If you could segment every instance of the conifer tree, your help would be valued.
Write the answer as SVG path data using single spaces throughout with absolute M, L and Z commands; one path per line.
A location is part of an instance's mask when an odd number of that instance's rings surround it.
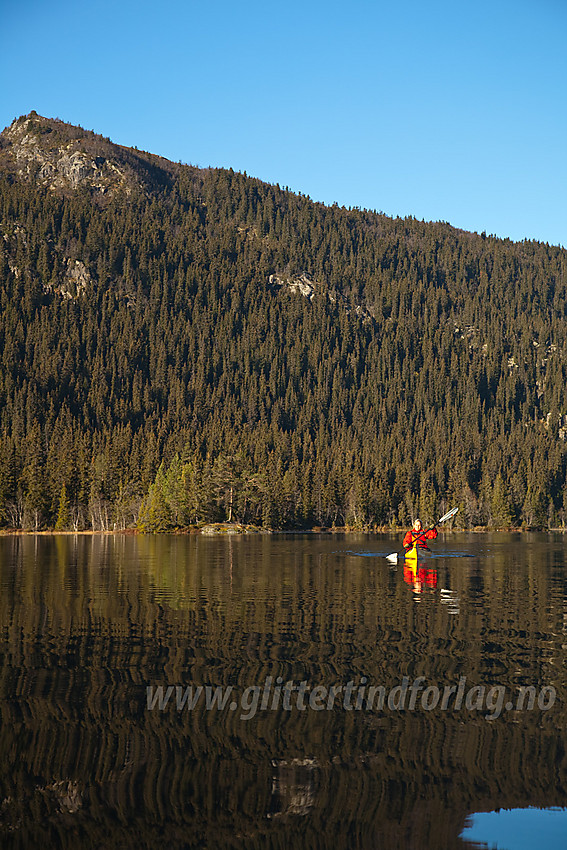
M 70 513 L 69 502 L 65 483 L 63 483 L 61 488 L 58 511 L 57 518 L 55 525 L 55 530 L 65 530 L 69 527 L 70 517 Z
M 510 507 L 510 503 L 507 491 L 500 473 L 498 473 L 494 482 L 490 507 L 492 524 L 497 527 L 502 528 L 506 528 L 512 526 L 512 516 Z

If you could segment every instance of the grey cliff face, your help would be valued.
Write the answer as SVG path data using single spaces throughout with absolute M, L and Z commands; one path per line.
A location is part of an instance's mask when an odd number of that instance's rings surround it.
M 132 192 L 132 176 L 126 174 L 124 169 L 118 164 L 105 157 L 90 154 L 82 148 L 80 139 L 51 139 L 52 133 L 49 122 L 39 118 L 28 116 L 23 119 L 16 119 L 4 134 L 7 145 L 8 154 L 15 165 L 18 176 L 34 180 L 41 185 L 48 186 L 56 190 L 76 189 L 83 185 L 99 195 L 120 193 L 128 195 Z

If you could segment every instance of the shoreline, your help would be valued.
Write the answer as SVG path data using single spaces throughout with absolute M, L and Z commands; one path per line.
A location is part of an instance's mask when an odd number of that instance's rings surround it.
M 0 537 L 35 536 L 151 536 L 187 536 L 200 535 L 209 537 L 220 536 L 236 536 L 281 534 L 308 535 L 318 534 L 325 535 L 352 535 L 356 534 L 373 535 L 383 534 L 394 535 L 403 533 L 403 527 L 381 527 L 369 529 L 357 529 L 346 527 L 316 527 L 300 529 L 270 529 L 254 526 L 242 526 L 238 524 L 216 523 L 198 527 L 190 527 L 157 532 L 144 532 L 135 528 L 104 530 L 65 530 L 43 529 L 38 531 L 18 529 L 0 529 Z M 562 534 L 567 533 L 567 528 L 559 528 L 545 529 L 537 528 L 476 526 L 472 528 L 452 528 L 442 529 L 440 533 L 449 534 L 466 533 L 471 534 L 503 533 L 510 534 L 544 533 Z

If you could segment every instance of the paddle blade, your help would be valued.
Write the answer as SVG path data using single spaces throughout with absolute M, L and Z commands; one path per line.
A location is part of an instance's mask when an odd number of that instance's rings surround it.
M 458 512 L 459 508 L 455 507 L 438 520 L 438 524 L 442 523 L 450 519 L 455 516 Z
M 386 556 L 386 559 L 392 563 L 397 563 L 398 559 L 398 553 L 396 552 Z

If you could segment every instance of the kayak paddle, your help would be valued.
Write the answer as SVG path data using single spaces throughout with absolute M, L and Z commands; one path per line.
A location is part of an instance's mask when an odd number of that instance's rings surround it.
M 436 526 L 450 519 L 455 516 L 458 512 L 459 508 L 455 507 L 448 512 L 437 521 Z M 397 563 L 399 553 L 395 552 L 387 556 L 386 555 L 387 560 L 393 563 Z

